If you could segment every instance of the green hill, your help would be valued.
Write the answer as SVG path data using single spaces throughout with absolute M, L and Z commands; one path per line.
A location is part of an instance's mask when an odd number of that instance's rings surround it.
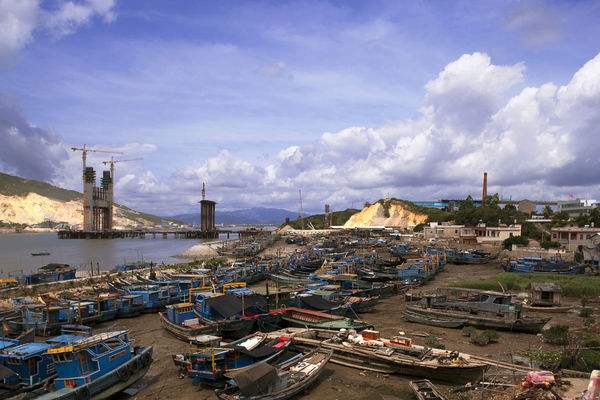
M 64 189 L 54 186 L 45 182 L 34 180 L 30 180 L 6 174 L 0 172 L 0 194 L 7 196 L 25 196 L 29 193 L 35 193 L 48 198 L 65 202 L 75 200 L 81 198 L 82 194 L 76 191 Z
M 34 193 L 47 198 L 62 202 L 67 202 L 82 199 L 82 193 L 57 187 L 43 181 L 31 180 L 3 173 L 0 172 L 0 194 L 7 196 L 25 196 L 29 193 Z M 165 218 L 137 211 L 122 205 L 116 204 L 120 209 L 120 211 L 125 218 L 132 220 L 137 220 L 142 219 L 154 224 L 159 224 L 165 222 L 172 222 L 178 224 L 182 224 L 181 222 L 173 219 Z
M 360 211 L 356 209 L 345 209 L 347 210 L 333 212 L 331 213 L 332 223 L 333 226 L 339 226 L 344 224 L 354 214 Z M 313 225 L 315 229 L 324 229 L 324 218 L 325 214 L 316 214 L 304 218 L 305 229 L 310 229 L 309 224 Z M 296 229 L 301 229 L 301 223 L 299 219 L 295 220 L 291 221 L 290 220 L 289 225 Z M 286 225 L 284 223 L 282 226 Z

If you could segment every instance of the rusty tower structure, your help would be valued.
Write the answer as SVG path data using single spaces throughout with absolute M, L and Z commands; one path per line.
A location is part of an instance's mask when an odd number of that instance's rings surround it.
M 113 180 L 110 171 L 104 171 L 101 180 L 101 184 L 98 188 L 96 185 L 96 173 L 92 167 L 85 167 L 83 174 L 84 187 L 83 200 L 83 208 L 84 214 L 83 231 L 107 231 L 112 230 L 113 224 L 112 218 L 113 212 Z
M 93 168 L 87 166 L 87 152 L 121 154 L 123 153 L 109 150 L 91 149 L 84 144 L 82 148 L 72 147 L 71 151 L 82 151 L 82 157 L 83 205 L 83 231 L 105 231 L 112 230 L 113 223 L 112 219 L 113 205 L 113 176 L 112 171 L 103 171 L 100 187 L 96 187 L 96 174 Z
M 212 233 L 216 232 L 215 214 L 216 202 L 210 200 L 206 200 L 206 193 L 205 184 L 203 181 L 202 185 L 201 198 L 200 205 L 201 203 L 200 222 L 200 231 L 208 233 Z
M 482 197 L 482 207 L 485 207 L 486 204 L 488 184 L 487 177 L 487 172 L 484 172 L 483 177 Z

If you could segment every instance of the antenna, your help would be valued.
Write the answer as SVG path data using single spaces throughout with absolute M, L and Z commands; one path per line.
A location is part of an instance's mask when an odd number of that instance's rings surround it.
M 304 216 L 302 198 L 302 193 L 301 189 L 299 189 L 299 193 L 300 209 L 300 213 L 299 217 L 300 219 L 301 229 L 303 230 L 305 229 L 304 220 Z
M 205 196 L 206 192 L 205 187 L 205 182 L 202 182 L 202 184 L 201 197 L 203 201 L 205 200 Z

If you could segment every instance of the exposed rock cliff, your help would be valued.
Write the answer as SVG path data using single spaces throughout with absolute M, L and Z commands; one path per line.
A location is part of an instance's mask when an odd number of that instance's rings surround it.
M 66 223 L 75 228 L 81 228 L 83 216 L 82 198 L 80 193 L 59 188 L 43 182 L 28 180 L 0 173 L 0 221 L 11 224 L 35 225 L 50 221 L 57 223 Z M 114 209 L 114 223 L 116 228 L 129 228 L 143 226 L 153 226 L 165 222 L 162 218 L 138 212 L 123 206 L 116 205 Z
M 353 228 L 351 227 L 381 226 L 403 228 L 411 228 L 419 224 L 427 221 L 428 215 L 412 210 L 409 203 L 401 200 L 391 199 L 386 199 L 367 206 L 361 211 L 351 216 L 343 226 Z

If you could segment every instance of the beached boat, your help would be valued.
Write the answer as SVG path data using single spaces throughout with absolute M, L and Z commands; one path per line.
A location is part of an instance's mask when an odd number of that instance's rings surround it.
M 453 289 L 453 291 L 466 293 L 470 297 L 449 300 L 445 294 L 425 294 L 418 305 L 406 305 L 406 311 L 423 318 L 438 318 L 456 320 L 465 320 L 467 325 L 485 328 L 505 330 L 538 334 L 551 318 L 526 317 L 522 315 L 522 304 L 512 303 L 510 295 L 495 292 L 483 291 L 476 291 L 465 289 Z
M 269 338 L 266 334 L 258 332 L 220 347 L 199 348 L 188 354 L 173 355 L 173 360 L 176 366 L 196 384 L 201 383 L 216 386 L 223 385 L 226 380 L 223 374 L 245 368 L 261 361 L 270 362 L 276 359 L 289 345 L 291 341 L 287 338 Z
M 265 362 L 261 362 L 251 367 L 236 371 L 230 371 L 225 375 L 235 384 L 222 390 L 216 390 L 218 398 L 224 400 L 285 400 L 301 393 L 317 381 L 332 354 L 330 350 L 317 349 L 296 360 L 278 367 L 273 366 Z
M 2 372 L 0 375 L 0 399 L 6 399 L 25 392 L 30 392 L 36 389 L 47 385 L 56 375 L 55 365 L 53 359 L 48 355 L 47 351 L 58 346 L 63 346 L 85 338 L 87 336 L 78 331 L 63 331 L 60 335 L 49 339 L 44 342 L 32 342 L 22 343 L 15 345 L 14 340 L 10 341 L 12 345 L 5 347 L 0 353 L 0 363 Z
M 333 350 L 332 362 L 349 367 L 383 373 L 390 373 L 427 378 L 462 384 L 469 382 L 477 382 L 483 375 L 487 368 L 487 364 L 472 359 L 470 355 L 446 350 L 437 349 L 414 345 L 410 339 L 402 337 L 397 337 L 389 339 L 381 338 L 377 331 L 365 331 L 361 334 L 344 331 L 338 332 L 313 329 L 285 329 L 271 334 L 279 336 L 287 335 L 291 337 L 294 345 L 300 348 L 321 348 Z
M 531 273 L 553 273 L 573 275 L 574 274 L 582 274 L 585 270 L 585 266 L 555 258 L 544 259 L 540 257 L 523 257 L 519 259 L 510 261 L 503 264 L 503 269 L 508 272 Z
M 159 312 L 160 319 L 163 327 L 177 338 L 189 343 L 193 337 L 203 334 L 215 334 L 218 330 L 218 323 L 207 323 L 196 316 L 192 303 L 180 303 L 167 306 L 165 312 Z
M 420 313 L 416 313 L 406 310 L 403 312 L 403 317 L 405 321 L 416 323 L 432 326 L 435 326 L 447 328 L 461 328 L 467 324 L 467 320 L 463 319 L 447 318 L 436 316 L 432 316 Z
M 75 279 L 76 277 L 76 269 L 66 264 L 61 264 L 51 263 L 39 268 L 38 271 L 31 274 L 17 276 L 15 277 L 21 285 L 31 285 L 61 281 Z
M 144 309 L 143 295 L 121 294 L 119 299 L 119 303 L 117 315 L 117 318 L 125 318 L 134 317 L 140 315 Z
M 409 385 L 417 397 L 418 400 L 447 400 L 436 388 L 429 380 L 419 380 L 415 381 L 410 381 Z
M 52 358 L 56 372 L 56 376 L 52 387 L 34 392 L 37 400 L 90 399 L 94 400 L 107 399 L 124 390 L 143 377 L 152 363 L 152 347 L 133 347 L 129 339 L 128 331 L 115 331 L 99 334 L 78 340 L 65 346 L 50 348 L 45 352 Z
M 282 322 L 291 327 L 296 327 L 337 330 L 342 329 L 353 329 L 357 331 L 372 328 L 372 325 L 359 320 L 355 320 L 341 316 L 333 315 L 313 310 L 304 309 L 295 307 L 287 307 L 270 311 L 269 314 L 274 315 L 280 315 Z

